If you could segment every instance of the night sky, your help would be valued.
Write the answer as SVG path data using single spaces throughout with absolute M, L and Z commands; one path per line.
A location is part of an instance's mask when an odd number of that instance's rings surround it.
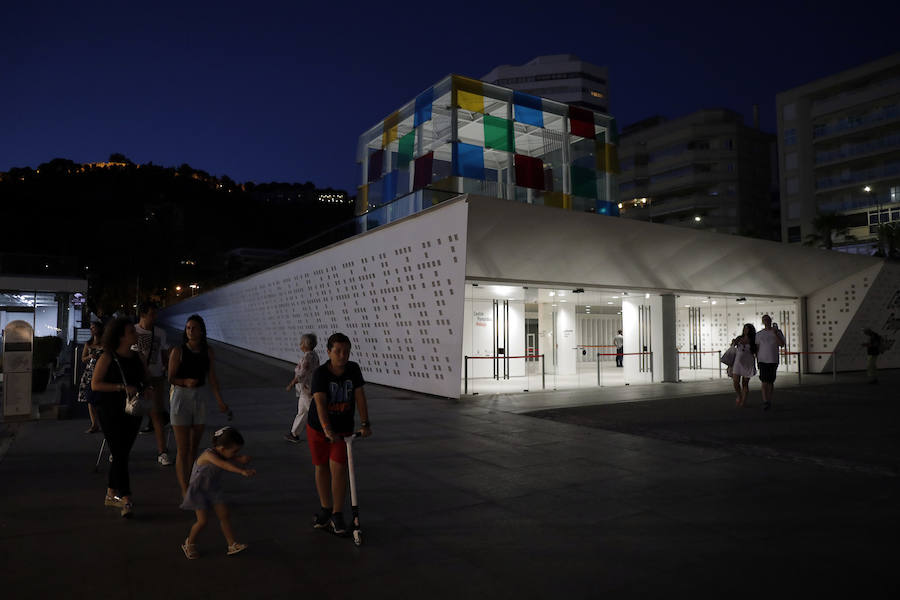
M 136 162 L 178 167 L 182 163 L 239 181 L 306 181 L 355 191 L 357 179 L 354 153 L 358 135 L 449 72 L 480 77 L 498 64 L 521 64 L 540 54 L 568 53 L 609 68 L 611 111 L 621 126 L 655 114 L 678 116 L 701 108 L 726 107 L 742 112 L 749 123 L 752 103 L 760 104 L 763 129 L 775 131 L 775 93 L 900 50 L 899 2 L 757 2 L 731 6 L 726 2 L 529 2 L 278 2 L 196 2 L 3 2 L 0 18 L 0 171 L 39 164 L 60 156 L 80 162 L 105 160 L 111 152 L 121 152 Z

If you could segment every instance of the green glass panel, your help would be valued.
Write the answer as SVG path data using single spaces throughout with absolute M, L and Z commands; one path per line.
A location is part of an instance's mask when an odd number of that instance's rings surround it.
M 510 152 L 514 152 L 513 130 L 513 125 L 512 121 L 489 115 L 484 115 L 484 131 L 485 147 Z
M 398 157 L 399 168 L 407 168 L 408 163 L 412 161 L 413 157 L 415 141 L 415 130 L 414 130 L 400 138 L 399 142 Z
M 572 165 L 571 170 L 572 195 L 597 199 L 596 172 L 591 169 Z

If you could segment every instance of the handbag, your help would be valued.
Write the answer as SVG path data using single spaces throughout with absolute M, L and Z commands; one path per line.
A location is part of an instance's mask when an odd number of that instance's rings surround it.
M 730 348 L 723 353 L 720 359 L 720 362 L 730 367 L 734 364 L 736 357 L 737 352 L 735 346 L 731 346 Z
M 134 416 L 144 416 L 150 413 L 152 405 L 150 399 L 144 396 L 142 392 L 139 391 L 130 396 L 126 394 L 125 406 L 124 409 L 127 414 Z M 122 379 L 124 385 L 128 386 L 125 375 L 118 358 L 114 356 L 113 359 L 116 363 L 121 375 Z

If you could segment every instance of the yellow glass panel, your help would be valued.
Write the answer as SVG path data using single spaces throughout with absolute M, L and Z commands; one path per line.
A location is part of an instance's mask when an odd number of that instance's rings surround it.
M 605 144 L 605 152 L 607 172 L 616 174 L 620 173 L 620 169 L 616 146 L 611 144 Z
M 620 172 L 617 150 L 616 146 L 611 144 L 598 142 L 596 146 L 595 156 L 596 170 L 602 172 L 614 173 L 616 174 Z
M 393 141 L 398 139 L 398 134 L 399 112 L 395 111 L 384 120 L 383 129 L 382 148 L 386 147 Z
M 356 200 L 355 211 L 355 215 L 360 215 L 364 213 L 368 210 L 368 185 L 363 185 L 358 188 L 358 192 Z
M 560 208 L 571 209 L 571 196 L 562 192 L 544 192 L 543 197 L 544 205 Z
M 484 113 L 484 97 L 481 95 L 462 90 L 457 90 L 457 105 L 461 108 L 474 112 Z

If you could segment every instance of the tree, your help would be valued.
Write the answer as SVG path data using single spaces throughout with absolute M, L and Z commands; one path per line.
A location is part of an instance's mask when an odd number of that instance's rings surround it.
M 844 218 L 840 215 L 835 213 L 817 213 L 811 223 L 815 233 L 808 234 L 803 244 L 809 246 L 816 246 L 820 245 L 826 249 L 833 249 L 834 238 L 842 235 L 845 241 L 850 241 L 856 238 L 849 234 L 849 229 Z
M 134 163 L 122 153 L 112 153 L 109 157 L 108 162 L 113 163 L 124 163 L 129 165 L 133 165 Z
M 874 255 L 877 256 L 891 258 L 900 258 L 900 227 L 898 223 L 886 223 L 880 225 L 878 229 L 877 249 Z

